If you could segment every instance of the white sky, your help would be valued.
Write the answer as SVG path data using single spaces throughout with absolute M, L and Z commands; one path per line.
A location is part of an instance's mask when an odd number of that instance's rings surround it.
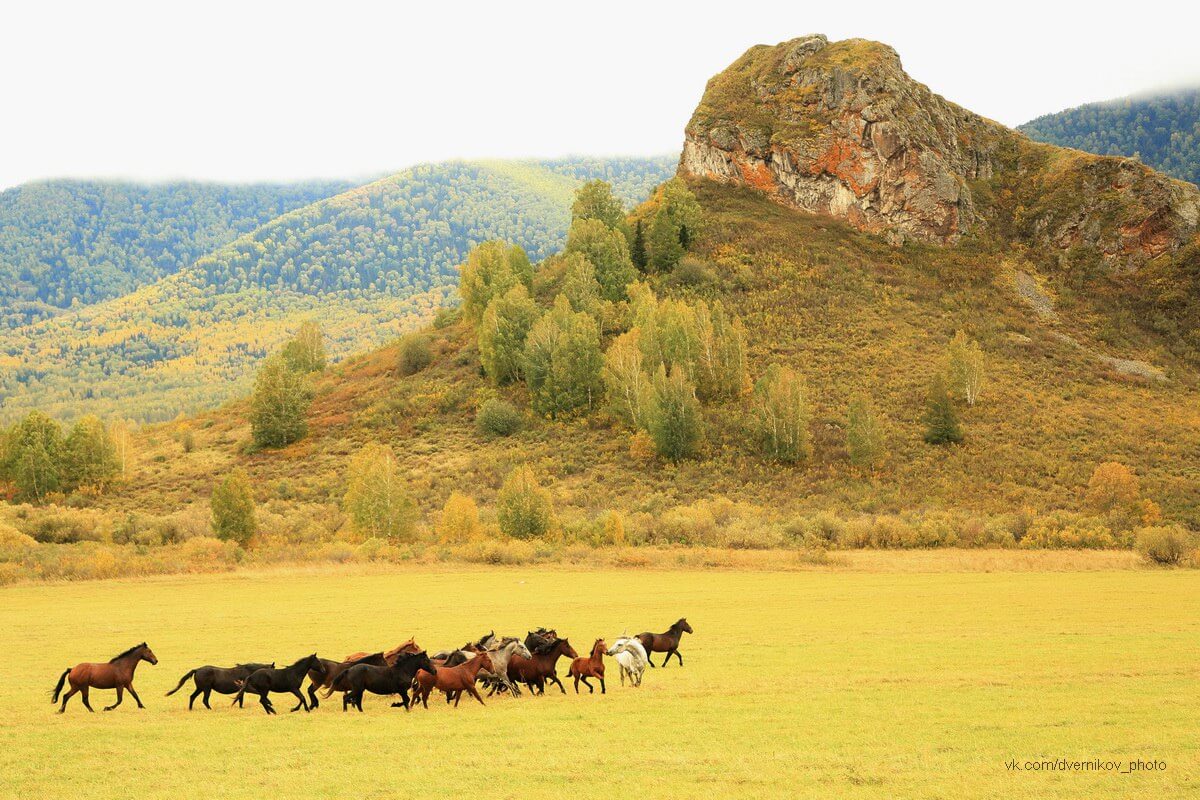
M 45 0 L 5 4 L 0 22 L 0 188 L 43 177 L 194 178 L 224 180 L 282 180 L 320 176 L 353 177 L 444 158 L 664 153 L 679 150 L 683 128 L 708 79 L 749 47 L 820 31 L 833 39 L 861 37 L 886 41 L 898 50 L 909 73 L 953 101 L 1012 126 L 1049 111 L 1165 85 L 1200 82 L 1200 3 L 1141 1 L 1104 7 L 1102 3 L 1004 2 L 760 2 L 753 0 L 674 2 L 433 2 L 412 9 L 402 2 L 261 3 L 250 0 L 67 3 Z

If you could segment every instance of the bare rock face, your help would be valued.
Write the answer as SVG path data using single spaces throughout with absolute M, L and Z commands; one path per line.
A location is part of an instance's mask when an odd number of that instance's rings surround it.
M 897 53 L 884 44 L 862 40 L 831 42 L 814 34 L 777 45 L 754 47 L 711 81 L 687 128 L 679 172 L 755 188 L 790 206 L 843 219 L 863 230 L 884 234 L 894 241 L 912 239 L 949 245 L 970 231 L 1021 240 L 1032 246 L 1091 247 L 1105 259 L 1131 266 L 1180 246 L 1194 236 L 1200 221 L 1200 191 L 1127 159 L 1102 158 L 1031 142 L 1022 135 L 945 100 L 904 73 Z

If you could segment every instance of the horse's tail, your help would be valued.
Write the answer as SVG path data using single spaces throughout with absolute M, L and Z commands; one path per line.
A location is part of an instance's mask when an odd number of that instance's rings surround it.
M 244 680 L 239 686 L 239 690 L 230 705 L 236 705 L 243 700 L 245 689 L 245 685 Z
M 183 676 L 179 681 L 178 685 L 173 689 L 167 692 L 164 696 L 170 696 L 179 691 L 187 680 L 193 677 L 196 671 L 195 669 L 192 669 Z
M 327 699 L 332 695 L 334 691 L 346 691 L 348 687 L 345 685 L 343 676 L 347 675 L 348 670 L 343 670 L 330 682 L 323 695 L 323 698 Z
M 67 677 L 71 671 L 71 668 L 67 668 L 61 675 L 52 693 L 52 703 L 57 703 L 61 692 L 65 684 Z

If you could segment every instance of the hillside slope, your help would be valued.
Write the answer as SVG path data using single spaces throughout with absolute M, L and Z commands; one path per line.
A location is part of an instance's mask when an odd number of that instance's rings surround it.
M 1039 117 L 1017 128 L 1034 140 L 1108 156 L 1138 157 L 1143 162 L 1171 176 L 1200 185 L 1200 88 L 1188 88 L 1165 92 L 1150 93 L 1084 105 Z
M 349 181 L 314 181 L 289 184 L 232 185 L 188 182 L 143 183 L 57 180 L 27 184 L 0 192 L 0 326 L 13 327 L 53 315 L 78 304 L 88 305 L 125 294 L 192 264 L 199 257 L 289 211 L 352 188 Z
M 212 251 L 187 268 L 121 297 L 0 333 L 0 398 L 4 420 L 36 407 L 63 419 L 90 412 L 151 421 L 211 406 L 245 389 L 254 364 L 309 316 L 318 319 L 326 329 L 334 358 L 388 341 L 444 304 L 446 288 L 456 280 L 456 267 L 476 242 L 499 237 L 519 243 L 538 259 L 561 247 L 569 219 L 569 200 L 576 185 L 591 176 L 610 179 L 627 203 L 641 199 L 670 172 L 671 158 L 633 158 L 522 162 L 452 163 L 417 167 L 292 211 Z

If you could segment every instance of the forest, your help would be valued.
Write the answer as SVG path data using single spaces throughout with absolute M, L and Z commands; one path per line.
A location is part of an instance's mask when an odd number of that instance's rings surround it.
M 1139 95 L 1106 102 L 1088 104 L 1037 118 L 1017 128 L 1032 139 L 1102 155 L 1137 157 L 1146 164 L 1179 179 L 1200 184 L 1200 89 L 1192 88 L 1157 94 Z

